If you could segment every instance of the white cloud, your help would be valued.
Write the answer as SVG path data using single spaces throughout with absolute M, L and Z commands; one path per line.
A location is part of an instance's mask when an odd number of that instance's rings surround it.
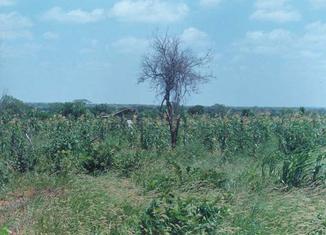
M 151 39 L 147 39 L 130 36 L 128 37 L 122 38 L 112 43 L 108 48 L 108 49 L 112 48 L 116 50 L 121 53 L 130 54 L 140 54 L 145 52 L 149 48 Z M 209 37 L 206 33 L 198 29 L 193 27 L 189 27 L 184 30 L 180 35 L 178 35 L 184 45 L 191 48 L 195 50 L 201 51 L 206 49 L 212 45 L 212 42 Z
M 326 23 L 325 23 L 318 21 L 308 24 L 305 28 L 305 32 L 300 42 L 300 46 L 305 48 L 310 51 L 312 51 L 315 53 L 322 53 L 326 55 Z
M 241 42 L 241 50 L 248 53 L 267 54 L 269 55 L 274 54 L 279 54 L 286 53 L 290 49 L 289 45 L 293 42 L 294 38 L 291 32 L 283 29 L 276 29 L 268 32 L 262 31 L 251 31 L 247 32 L 244 41 Z
M 306 25 L 303 33 L 296 33 L 283 29 L 277 29 L 270 31 L 252 31 L 248 32 L 243 40 L 235 45 L 242 53 L 250 55 L 255 54 L 271 56 L 277 56 L 277 58 L 285 58 L 289 61 L 302 61 L 305 63 L 309 63 L 316 67 L 322 66 L 326 69 L 325 65 L 323 61 L 326 61 L 326 23 L 318 21 Z
M 188 27 L 190 28 L 185 29 L 181 35 L 180 34 L 180 39 L 184 42 L 185 46 L 193 49 L 199 52 L 204 52 L 204 53 L 208 50 L 212 49 L 214 46 L 214 42 L 210 39 L 209 35 L 205 32 L 193 27 Z
M 204 32 L 199 30 L 199 29 L 192 27 L 191 27 L 184 30 L 180 37 L 185 43 L 190 44 L 196 43 L 199 42 L 205 41 L 208 39 L 208 35 Z
M 317 8 L 322 8 L 326 7 L 326 0 L 310 0 L 310 2 L 314 8 L 319 9 Z
M 51 32 L 46 32 L 42 35 L 44 39 L 49 40 L 55 40 L 59 39 L 59 35 L 57 33 Z
M 124 37 L 126 38 L 122 38 L 112 44 L 113 48 L 117 50 L 121 53 L 127 53 L 125 54 L 134 53 L 144 53 L 147 48 L 149 44 L 149 41 L 145 39 L 141 38 L 131 37 Z
M 113 49 L 123 54 L 134 54 L 138 55 L 146 52 L 146 50 L 150 48 L 150 44 L 152 39 L 139 38 L 137 37 L 131 36 L 129 37 L 125 37 L 118 40 L 107 46 L 107 50 Z M 185 29 L 182 33 L 178 35 L 182 42 L 184 46 L 192 48 L 196 51 L 201 51 L 206 50 L 212 46 L 212 42 L 209 37 L 206 33 L 194 27 L 190 27 Z
M 91 11 L 86 11 L 79 9 L 68 11 L 66 11 L 59 7 L 54 7 L 45 12 L 42 18 L 46 20 L 50 20 L 65 23 L 92 23 L 111 18 L 121 21 L 132 22 L 157 23 L 171 23 L 182 19 L 189 13 L 189 7 L 184 3 L 165 0 L 118 0 L 109 10 L 99 9 L 95 9 Z M 217 0 L 208 0 L 212 2 Z
M 200 6 L 204 7 L 205 8 L 209 8 L 218 6 L 222 1 L 223 0 L 200 0 L 199 2 Z
M 294 21 L 298 21 L 301 17 L 299 13 L 295 11 L 276 10 L 276 11 L 257 10 L 257 11 L 252 14 L 251 17 L 253 19 L 267 21 L 272 21 L 280 23 Z
M 77 9 L 69 11 L 65 11 L 63 10 L 59 7 L 53 7 L 53 8 L 49 10 L 43 14 L 43 18 L 47 20 L 51 20 L 63 23 L 80 23 L 82 24 L 87 23 L 91 23 L 100 21 L 106 18 L 105 10 L 101 9 L 97 9 L 90 11 L 84 11 L 80 9 Z
M 261 9 L 274 9 L 283 8 L 286 3 L 289 0 L 256 0 L 255 5 L 256 8 Z
M 265 21 L 271 21 L 273 22 L 282 23 L 294 21 L 299 21 L 301 18 L 301 14 L 290 5 L 288 0 L 256 0 L 254 13 L 250 16 L 251 19 Z
M 0 38 L 3 39 L 7 39 L 26 38 L 32 38 L 32 34 L 30 31 L 30 29 L 33 25 L 32 21 L 16 12 L 13 12 L 5 14 L 0 14 Z
M 116 18 L 121 21 L 142 22 L 157 23 L 164 22 L 162 23 L 173 22 L 178 21 L 186 16 L 189 10 L 188 6 L 184 3 L 178 3 L 160 0 L 121 0 L 114 4 L 114 5 L 110 11 L 110 16 Z
M 14 0 L 0 0 L 0 7 L 3 6 L 9 6 L 14 4 L 15 3 Z

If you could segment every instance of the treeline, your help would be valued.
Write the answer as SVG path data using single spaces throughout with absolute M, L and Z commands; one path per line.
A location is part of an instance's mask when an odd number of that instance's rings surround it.
M 118 104 L 94 104 L 87 100 L 76 100 L 71 102 L 57 103 L 25 103 L 28 106 L 50 114 L 59 113 L 65 116 L 69 115 L 78 116 L 89 112 L 95 115 L 103 115 L 112 114 L 122 109 L 128 108 L 137 110 L 140 113 L 142 113 L 152 117 L 156 117 L 160 115 L 160 107 L 156 105 L 148 105 L 130 104 L 126 105 Z M 326 108 L 294 107 L 233 107 L 220 104 L 216 104 L 211 106 L 196 105 L 192 106 L 184 106 L 183 108 L 185 113 L 192 115 L 202 115 L 204 114 L 212 116 L 222 116 L 230 114 L 241 114 L 245 115 L 260 114 L 269 114 L 272 116 L 280 116 L 288 114 L 293 114 L 297 113 L 302 114 L 306 113 L 311 114 L 326 114 Z M 23 103 L 22 102 L 11 97 L 6 97 L 6 99 L 19 103 Z

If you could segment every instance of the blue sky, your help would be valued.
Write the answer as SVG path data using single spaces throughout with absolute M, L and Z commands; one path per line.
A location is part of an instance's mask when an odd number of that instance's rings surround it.
M 99 103 L 134 103 L 151 104 L 159 102 L 147 85 L 137 85 L 142 55 L 148 50 L 148 44 L 154 32 L 167 30 L 181 38 L 184 44 L 199 54 L 208 49 L 213 49 L 214 59 L 211 64 L 211 68 L 216 78 L 201 87 L 200 92 L 187 99 L 187 104 L 198 104 L 211 105 L 217 103 L 240 106 L 326 106 L 326 0 L 141 0 L 0 0 L 0 90 L 25 101 L 40 102 L 66 101 L 83 98 Z

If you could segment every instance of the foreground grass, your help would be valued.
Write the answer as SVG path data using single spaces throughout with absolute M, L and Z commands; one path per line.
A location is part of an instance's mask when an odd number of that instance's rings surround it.
M 96 177 L 82 175 L 70 177 L 69 181 L 62 182 L 62 185 L 57 183 L 42 189 L 38 189 L 28 179 L 24 179 L 25 187 L 16 191 L 15 193 L 8 193 L 4 196 L 0 205 L 0 224 L 6 224 L 11 230 L 21 234 L 118 234 L 132 234 L 136 231 L 134 225 L 139 213 L 146 204 L 148 199 L 142 195 L 140 190 L 127 180 L 118 178 L 108 175 L 94 178 Z
M 5 227 L 18 234 L 139 234 L 143 232 L 140 228 L 142 217 L 152 200 L 168 194 L 183 200 L 195 198 L 197 202 L 206 202 L 215 203 L 217 207 L 224 208 L 223 218 L 211 234 L 326 234 L 326 189 L 321 187 L 300 189 L 285 189 L 275 182 L 273 177 L 265 179 L 261 178 L 256 162 L 245 159 L 229 163 L 222 163 L 212 155 L 204 156 L 198 161 L 196 157 L 179 156 L 178 161 L 172 161 L 173 156 L 156 159 L 145 160 L 140 168 L 132 172 L 125 177 L 117 173 L 108 173 L 97 177 L 85 175 L 73 175 L 62 177 L 53 177 L 42 175 L 28 175 L 16 177 L 0 195 L 0 228 Z M 177 211 L 173 205 L 173 212 Z

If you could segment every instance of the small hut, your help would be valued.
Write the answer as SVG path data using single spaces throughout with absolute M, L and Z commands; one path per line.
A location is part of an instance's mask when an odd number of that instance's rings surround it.
M 102 116 L 103 118 L 116 117 L 120 118 L 121 123 L 125 123 L 129 126 L 127 127 L 132 127 L 135 120 L 137 120 L 138 115 L 138 111 L 136 109 L 130 108 L 125 108 L 111 115 L 106 116 Z

